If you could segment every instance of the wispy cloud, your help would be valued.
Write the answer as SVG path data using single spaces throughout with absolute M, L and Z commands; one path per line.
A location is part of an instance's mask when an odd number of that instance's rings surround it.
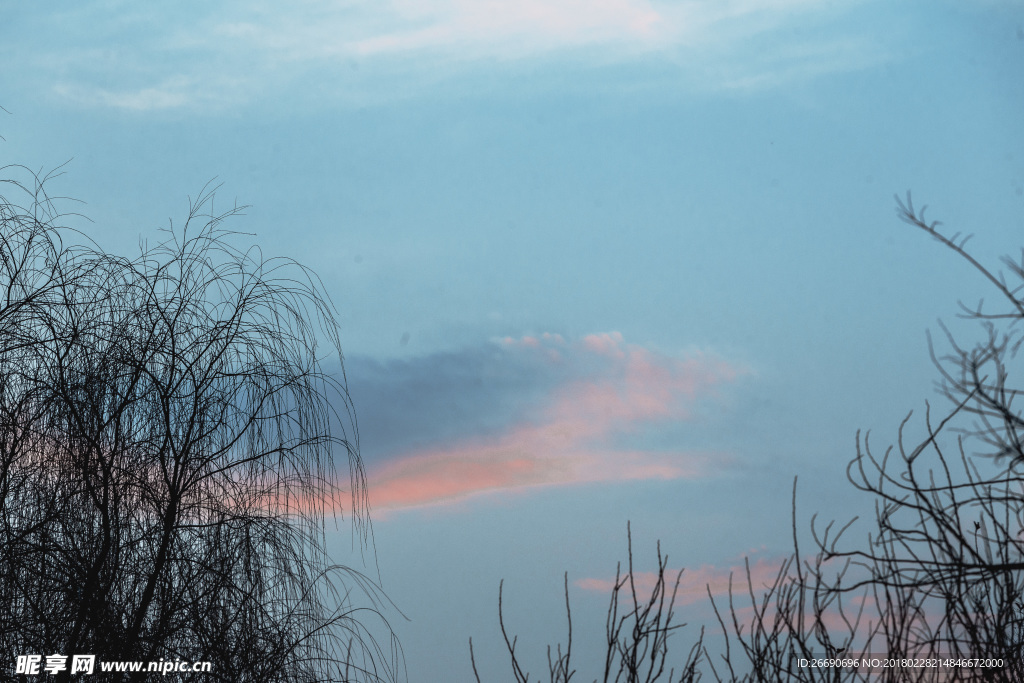
M 50 83 L 54 94 L 81 104 L 141 111 L 246 103 L 276 91 L 296 92 L 306 97 L 360 98 L 398 96 L 479 69 L 492 73 L 519 62 L 565 64 L 584 68 L 626 63 L 676 72 L 685 82 L 713 88 L 763 88 L 874 63 L 885 56 L 876 35 L 859 34 L 842 21 L 862 0 L 513 0 L 309 0 L 301 3 L 227 2 L 168 13 L 160 8 L 94 0 L 43 21 L 29 13 L 26 25 L 61 32 L 60 48 L 42 48 L 36 39 L 30 52 L 13 45 L 1 53 L 20 61 L 19 70 L 38 83 Z
M 392 0 L 388 2 L 310 2 L 282 13 L 270 7 L 239 14 L 247 18 L 216 24 L 215 33 L 224 41 L 236 41 L 295 60 L 311 60 L 409 54 L 442 53 L 455 60 L 518 60 L 591 47 L 599 48 L 603 60 L 623 59 L 643 53 L 689 47 L 705 49 L 740 38 L 778 30 L 809 16 L 833 12 L 837 5 L 854 6 L 857 0 L 839 3 L 816 0 L 688 0 L 669 2 L 662 0 Z
M 736 594 L 747 594 L 749 583 L 756 595 L 774 584 L 785 561 L 783 557 L 756 557 L 749 565 L 739 563 L 724 567 L 706 564 L 693 569 L 685 569 L 680 580 L 676 600 L 678 605 L 687 605 L 702 602 L 708 598 L 709 592 L 715 598 L 728 596 L 730 589 Z M 582 589 L 607 595 L 615 588 L 615 578 L 585 578 L 576 581 L 575 585 Z M 650 596 L 657 582 L 657 574 L 653 572 L 634 572 L 633 581 L 639 596 Z M 666 579 L 673 583 L 665 588 L 671 593 L 678 570 L 666 570 Z M 620 579 L 628 579 L 628 574 Z
M 710 608 L 709 597 L 726 613 L 731 612 L 737 623 L 748 628 L 761 618 L 770 630 L 777 619 L 779 629 L 785 621 L 795 627 L 802 623 L 805 632 L 812 632 L 818 622 L 825 627 L 836 645 L 847 643 L 856 652 L 870 644 L 875 647 L 875 656 L 883 656 L 885 643 L 870 640 L 881 617 L 877 603 L 869 590 L 856 590 L 845 593 L 819 611 L 814 611 L 814 601 L 806 594 L 805 612 L 800 614 L 799 579 L 793 556 L 770 555 L 754 550 L 745 560 L 733 560 L 721 565 L 706 564 L 693 568 L 683 569 L 676 594 L 676 605 L 703 605 Z M 573 582 L 578 588 L 606 597 L 616 588 L 615 578 L 585 578 Z M 633 582 L 639 599 L 646 602 L 652 594 L 658 579 L 656 572 L 633 572 Z M 664 590 L 671 596 L 679 569 L 666 569 Z M 825 574 L 834 576 L 843 570 L 844 563 L 839 559 L 824 563 Z M 814 582 L 809 571 L 803 572 L 804 590 L 813 592 Z M 812 566 L 816 561 L 815 556 L 803 556 L 800 561 Z M 618 580 L 628 586 L 629 574 L 625 573 Z M 850 574 L 846 574 L 848 585 L 854 584 Z M 922 613 L 918 617 L 927 620 L 929 615 Z
M 115 91 L 104 88 L 58 83 L 53 90 L 62 97 L 90 107 L 107 107 L 133 111 L 149 111 L 176 108 L 195 103 L 195 96 L 192 80 L 182 77 L 175 77 L 153 86 Z
M 608 45 L 656 46 L 669 39 L 665 18 L 646 0 L 522 0 L 518 2 L 499 0 L 449 0 L 445 2 L 425 2 L 421 0 L 406 0 L 392 5 L 397 26 L 392 30 L 353 41 L 350 48 L 359 55 L 429 50 L 468 50 L 508 58 L 518 58 L 544 51 L 595 44 Z
M 617 332 L 568 341 L 557 335 L 503 339 L 491 346 L 488 363 L 476 363 L 484 378 L 492 368 L 516 369 L 519 384 L 501 386 L 489 402 L 501 415 L 483 415 L 486 430 L 467 419 L 468 436 L 450 432 L 433 444 L 395 449 L 383 464 L 372 465 L 369 472 L 371 499 L 376 510 L 454 502 L 482 493 L 536 486 L 647 479 L 695 478 L 719 471 L 729 459 L 725 454 L 702 451 L 668 450 L 646 447 L 645 440 L 656 428 L 694 419 L 699 404 L 715 395 L 717 388 L 744 373 L 744 369 L 708 353 L 673 356 L 625 342 Z M 512 401 L 508 393 L 521 393 L 528 401 Z M 438 394 L 426 411 L 436 415 Z

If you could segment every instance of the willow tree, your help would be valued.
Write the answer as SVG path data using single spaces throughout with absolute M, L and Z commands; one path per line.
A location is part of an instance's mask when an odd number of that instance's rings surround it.
M 116 257 L 80 240 L 71 245 L 41 180 L 31 175 L 29 184 L 9 181 L 0 205 L 0 604 L 0 649 L 10 654 L 95 654 L 98 661 L 210 661 L 210 681 L 395 680 L 400 674 L 400 650 L 380 611 L 383 595 L 355 569 L 333 564 L 326 550 L 325 522 L 347 507 L 360 543 L 368 539 L 366 491 L 354 415 L 344 381 L 336 312 L 315 274 L 290 259 L 264 259 L 256 248 L 240 249 L 223 222 L 241 211 L 214 212 L 214 192 L 204 191 L 190 206 L 187 219 L 134 258 Z M 337 470 L 350 473 L 344 490 L 337 483 Z

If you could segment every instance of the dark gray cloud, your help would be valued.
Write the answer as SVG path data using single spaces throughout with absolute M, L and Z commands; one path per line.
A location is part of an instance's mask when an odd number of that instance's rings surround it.
M 408 358 L 382 361 L 365 356 L 346 357 L 346 369 L 351 397 L 357 413 L 361 445 L 365 459 L 371 462 L 410 450 L 430 447 L 464 437 L 485 436 L 498 432 L 513 422 L 529 419 L 545 395 L 556 385 L 585 372 L 585 362 L 563 355 L 562 362 L 555 362 L 542 349 L 525 349 L 498 342 L 486 342 L 476 346 Z

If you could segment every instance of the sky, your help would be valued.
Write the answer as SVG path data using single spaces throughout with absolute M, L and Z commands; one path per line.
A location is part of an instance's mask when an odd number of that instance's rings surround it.
M 247 206 L 230 225 L 269 256 L 288 256 L 316 270 L 339 312 L 346 371 L 370 486 L 375 560 L 366 567 L 396 604 L 390 618 L 404 647 L 411 681 L 471 681 L 469 637 L 486 680 L 509 678 L 497 617 L 498 585 L 504 579 L 506 621 L 535 672 L 544 668 L 544 645 L 564 637 L 563 573 L 568 573 L 581 675 L 590 676 L 617 563 L 626 559 L 628 521 L 639 571 L 655 567 L 657 541 L 673 569 L 684 569 L 683 620 L 706 619 L 705 585 L 720 596 L 748 556 L 757 577 L 768 576 L 790 550 L 793 477 L 801 529 L 812 517 L 846 519 L 871 507 L 844 479 L 861 428 L 884 448 L 907 413 L 937 400 L 926 335 L 942 319 L 957 328 L 956 305 L 993 294 L 968 266 L 896 217 L 894 196 L 909 193 L 951 232 L 973 233 L 972 250 L 986 264 L 1020 249 L 1024 215 L 1024 3 L 1012 0 L 377 0 L 157 4 L 87 0 L 40 4 L 0 3 L 0 163 L 62 173 L 47 187 L 67 200 L 69 222 L 109 251 L 130 254 L 185 217 L 190 199 L 215 186 L 217 207 Z M 340 561 L 357 561 L 346 519 L 329 532 Z

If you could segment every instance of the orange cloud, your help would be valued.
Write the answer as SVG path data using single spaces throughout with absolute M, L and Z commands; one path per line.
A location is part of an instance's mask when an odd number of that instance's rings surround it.
M 717 385 L 734 379 L 743 371 L 713 356 L 700 354 L 680 359 L 625 343 L 618 333 L 588 336 L 575 345 L 554 334 L 501 340 L 500 345 L 509 354 L 532 354 L 553 366 L 572 358 L 591 367 L 585 378 L 566 379 L 552 388 L 539 402 L 534 415 L 487 437 L 465 438 L 449 445 L 409 452 L 369 471 L 372 507 L 379 510 L 452 502 L 485 492 L 534 486 L 645 479 L 669 479 L 704 476 L 727 457 L 711 453 L 653 451 L 614 447 L 611 441 L 651 425 L 689 419 L 696 400 L 713 392 Z

